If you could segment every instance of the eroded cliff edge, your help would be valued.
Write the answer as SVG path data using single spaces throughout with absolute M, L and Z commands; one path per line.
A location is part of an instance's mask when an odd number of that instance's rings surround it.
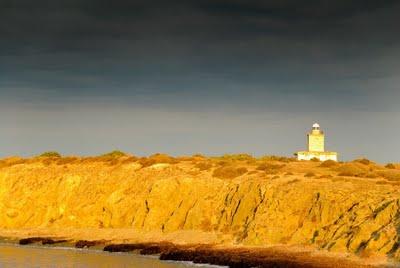
M 213 159 L 199 158 L 185 158 L 167 163 L 150 163 L 133 159 L 54 159 L 17 161 L 13 159 L 3 160 L 0 169 L 0 228 L 14 229 L 39 227 L 110 228 L 131 228 L 143 233 L 157 231 L 167 234 L 172 232 L 184 230 L 196 230 L 218 234 L 222 243 L 229 241 L 239 245 L 253 245 L 258 246 L 278 244 L 307 245 L 338 252 L 349 252 L 367 256 L 379 254 L 400 260 L 400 187 L 396 180 L 386 178 L 387 168 L 371 163 L 351 163 L 325 165 L 315 162 L 282 161 Z M 394 167 L 389 171 L 396 176 L 398 170 Z M 351 170 L 358 170 L 353 174 L 343 172 Z

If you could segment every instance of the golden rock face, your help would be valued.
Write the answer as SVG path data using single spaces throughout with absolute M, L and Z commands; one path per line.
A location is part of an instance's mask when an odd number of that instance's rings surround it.
M 0 169 L 0 228 L 45 228 L 52 227 L 65 228 L 130 228 L 143 232 L 159 231 L 167 234 L 172 232 L 194 230 L 220 234 L 222 244 L 228 236 L 234 244 L 251 245 L 270 245 L 275 244 L 310 245 L 330 251 L 388 255 L 400 259 L 399 239 L 400 235 L 400 187 L 396 176 L 400 177 L 398 169 L 390 169 L 390 179 L 385 177 L 389 171 L 379 165 L 354 163 L 323 165 L 317 162 L 282 162 L 274 160 L 246 160 L 188 159 L 167 163 L 157 163 L 144 167 L 138 162 L 121 160 L 109 161 L 79 159 L 66 163 L 59 160 L 41 161 L 28 161 L 2 165 Z M 232 178 L 215 176 L 214 171 L 222 166 L 227 170 L 237 168 L 248 172 L 233 173 Z M 355 172 L 343 174 L 344 167 Z

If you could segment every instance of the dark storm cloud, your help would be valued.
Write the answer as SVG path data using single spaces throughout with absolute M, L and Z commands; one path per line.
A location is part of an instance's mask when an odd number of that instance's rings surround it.
M 335 28 L 345 32 L 351 32 L 352 28 L 371 26 L 385 27 L 384 23 L 388 18 L 382 17 L 383 21 L 372 17 L 372 21 L 368 24 L 371 17 L 362 19 L 368 25 L 356 25 L 360 22 L 353 21 L 354 16 L 377 12 L 383 9 L 399 8 L 395 1 L 261 1 L 189 1 L 132 1 L 11 1 L 3 3 L 0 8 L 1 20 L 0 31 L 4 37 L 19 38 L 31 41 L 42 38 L 47 40 L 48 45 L 61 46 L 65 43 L 76 42 L 85 48 L 85 40 L 105 40 L 109 41 L 96 46 L 111 47 L 113 42 L 119 39 L 158 37 L 168 39 L 184 38 L 176 41 L 214 41 L 226 38 L 236 40 L 260 36 L 279 36 L 290 34 L 297 38 L 296 31 L 311 32 L 315 35 L 325 31 L 326 36 L 336 37 Z M 379 32 L 372 28 L 374 34 Z M 384 31 L 388 29 L 379 29 Z
M 134 93 L 140 91 L 195 91 L 204 90 L 241 91 L 241 85 L 251 92 L 298 91 L 305 93 L 315 91 L 309 84 L 323 84 L 339 78 L 350 79 L 387 76 L 393 71 L 393 53 L 389 52 L 399 44 L 396 26 L 398 5 L 391 1 L 265 1 L 154 1 L 93 1 L 10 1 L 1 5 L 0 32 L 2 37 L 0 54 L 2 58 L 0 65 L 2 71 L 0 83 L 8 85 L 12 83 L 20 87 L 37 85 L 42 89 L 59 90 L 61 95 L 79 94 L 83 92 L 105 94 L 110 87 L 122 94 Z M 378 59 L 388 58 L 383 67 L 376 64 Z M 268 89 L 262 89 L 263 84 L 268 85 Z
M 272 1 L 259 1 L 255 0 L 243 1 L 237 1 L 218 0 L 214 1 L 204 1 L 207 2 L 200 5 L 202 7 L 207 11 L 219 14 L 226 14 L 244 16 L 252 16 L 273 17 L 288 20 L 317 20 L 321 21 L 330 20 L 336 20 L 342 18 L 349 17 L 361 13 L 374 11 L 374 10 L 391 6 L 397 2 L 394 0 L 385 1 L 363 0 L 338 0 L 334 1 L 324 0 L 298 1 L 294 0 Z
M 120 144 L 120 148 L 140 148 L 146 154 L 150 143 L 157 142 L 151 150 L 186 152 L 199 149 L 214 152 L 248 150 L 263 153 L 257 146 L 267 140 L 277 140 L 270 153 L 290 153 L 302 140 L 302 136 L 287 134 L 292 144 L 280 138 L 294 127 L 302 133 L 309 121 L 324 119 L 337 129 L 338 138 L 343 124 L 356 132 L 360 129 L 378 136 L 373 124 L 389 130 L 390 126 L 383 118 L 398 118 L 400 38 L 398 27 L 400 6 L 399 1 L 345 0 L 300 1 L 296 0 L 264 1 L 246 0 L 161 1 L 61 0 L 55 1 L 5 0 L 0 2 L 0 116 L 0 122 L 10 139 L 18 137 L 8 150 L 26 152 L 32 137 L 37 137 L 40 145 L 31 145 L 32 152 L 50 143 L 56 147 L 60 139 L 64 141 L 63 150 L 73 153 L 82 148 L 74 143 L 81 138 L 87 152 L 98 152 L 98 144 L 102 144 L 101 150 Z M 355 134 L 339 151 L 355 154 L 350 143 L 360 141 Z M 177 143 L 172 145 L 161 140 L 165 135 Z M 178 139 L 187 140 L 187 147 L 179 147 Z M 60 124 L 60 128 L 56 131 L 52 127 Z M 227 137 L 233 148 L 226 143 Z M 400 129 L 391 129 L 396 134 Z M 113 126 L 108 128 L 104 122 Z

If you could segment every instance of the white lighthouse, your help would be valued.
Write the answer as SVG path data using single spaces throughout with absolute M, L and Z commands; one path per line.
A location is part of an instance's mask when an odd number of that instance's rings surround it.
M 314 158 L 321 160 L 319 161 L 332 160 L 337 161 L 337 152 L 329 152 L 325 151 L 325 145 L 324 147 L 325 140 L 325 136 L 318 123 L 314 123 L 311 131 L 307 134 L 307 138 L 308 150 L 306 151 L 301 151 L 296 153 L 298 160 L 310 160 Z

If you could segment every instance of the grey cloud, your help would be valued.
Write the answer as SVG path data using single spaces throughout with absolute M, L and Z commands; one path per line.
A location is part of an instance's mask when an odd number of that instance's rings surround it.
M 238 127 L 236 147 L 246 149 L 245 142 L 253 132 L 261 143 L 264 138 L 259 132 L 279 140 L 279 131 L 288 131 L 293 123 L 299 130 L 310 120 L 323 120 L 340 129 L 340 122 L 350 116 L 367 130 L 369 121 L 387 126 L 382 113 L 394 118 L 398 115 L 400 39 L 398 32 L 400 4 L 390 1 L 251 1 L 116 1 L 106 0 L 10 1 L 0 3 L 0 101 L 2 112 L 13 115 L 7 125 L 17 130 L 8 132 L 10 137 L 21 137 L 15 140 L 14 149 L 22 139 L 27 147 L 30 139 L 20 129 L 25 129 L 24 121 L 12 120 L 26 117 L 32 120 L 26 128 L 45 145 L 47 139 L 56 144 L 50 135 L 40 139 L 40 130 L 35 123 L 50 131 L 55 122 L 66 120 L 65 131 L 77 125 L 85 137 L 85 126 L 93 121 L 92 129 L 104 130 L 103 119 L 114 120 L 116 128 L 123 130 L 131 115 L 135 113 L 134 123 L 124 135 L 122 144 L 145 149 L 143 144 L 127 142 L 143 118 L 155 123 L 153 132 L 170 133 L 172 126 L 187 134 L 177 135 L 177 139 L 192 135 L 201 140 L 196 123 L 207 129 L 218 124 L 213 119 L 214 114 L 227 123 L 218 133 L 220 138 L 207 145 L 206 138 L 212 139 L 212 135 L 202 132 L 204 142 L 198 146 L 192 139 L 190 148 L 206 148 L 211 152 L 213 146 L 225 151 L 228 147 L 218 145 Z M 186 129 L 178 128 L 180 120 L 174 121 L 170 128 L 162 122 L 170 115 L 181 119 Z M 87 117 L 83 122 L 70 110 L 85 107 L 81 112 Z M 137 131 L 144 144 L 150 140 L 149 131 Z M 118 134 L 111 129 L 108 133 L 116 142 Z M 146 116 L 150 109 L 159 111 L 157 115 Z M 105 135 L 96 139 L 108 146 Z M 74 142 L 69 140 L 70 151 L 74 152 Z M 155 135 L 161 145 L 162 134 Z M 210 117 L 209 121 L 197 118 L 203 116 Z M 278 141 L 273 153 L 278 153 Z M 86 150 L 93 152 L 95 144 Z M 125 110 L 123 114 L 118 113 L 122 106 Z M 142 128 L 151 128 L 147 122 Z M 183 152 L 185 148 L 181 147 L 176 151 Z M 13 109 L 4 108 L 8 103 Z M 40 119 L 44 113 L 46 120 Z

